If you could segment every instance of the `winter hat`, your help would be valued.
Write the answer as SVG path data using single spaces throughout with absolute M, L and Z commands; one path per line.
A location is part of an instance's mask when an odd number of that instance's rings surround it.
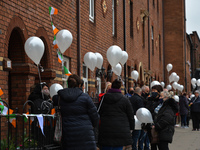
M 163 92 L 163 89 L 161 85 L 155 85 L 151 88 L 154 89 L 155 89 L 160 93 L 162 90 Z

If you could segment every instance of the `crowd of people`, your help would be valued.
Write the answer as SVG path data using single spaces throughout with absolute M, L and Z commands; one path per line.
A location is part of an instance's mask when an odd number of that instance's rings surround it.
M 192 93 L 181 93 L 179 97 L 179 101 L 175 101 L 174 97 L 174 92 L 165 89 L 160 85 L 155 85 L 151 88 L 145 85 L 141 87 L 129 88 L 127 93 L 124 96 L 121 91 L 122 82 L 121 79 L 115 79 L 112 83 L 107 81 L 105 91 L 99 94 L 99 105 L 97 108 L 88 94 L 83 92 L 84 84 L 80 77 L 74 74 L 68 77 L 68 88 L 63 89 L 58 91 L 58 94 L 53 97 L 51 102 L 49 102 L 50 97 L 49 96 L 48 86 L 44 84 L 37 85 L 35 89 L 28 98 L 37 106 L 33 111 L 36 113 L 41 113 L 45 111 L 47 106 L 49 108 L 57 106 L 59 102 L 61 108 L 62 124 L 62 149 L 67 150 L 94 150 L 98 148 L 101 150 L 121 150 L 125 149 L 140 150 L 169 150 L 168 144 L 172 142 L 175 128 L 180 116 L 181 118 L 181 128 L 188 128 L 190 118 L 192 119 L 193 131 L 199 131 L 200 117 L 200 99 L 198 90 L 195 91 L 193 96 Z M 135 129 L 135 121 L 134 116 L 139 108 L 145 108 L 149 110 L 153 119 L 153 123 L 141 123 L 141 128 Z M 96 138 L 94 129 L 98 127 L 98 141 Z M 44 100 L 49 103 L 44 103 L 44 107 L 40 107 Z

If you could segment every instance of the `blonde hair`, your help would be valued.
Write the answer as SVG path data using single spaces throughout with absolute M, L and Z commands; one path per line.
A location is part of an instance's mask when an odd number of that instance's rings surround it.
M 106 82 L 106 86 L 104 92 L 107 93 L 107 90 L 108 86 L 112 84 L 111 82 Z
M 164 98 L 171 98 L 172 97 L 170 93 L 167 91 L 163 91 L 159 94 L 163 94 L 164 96 Z

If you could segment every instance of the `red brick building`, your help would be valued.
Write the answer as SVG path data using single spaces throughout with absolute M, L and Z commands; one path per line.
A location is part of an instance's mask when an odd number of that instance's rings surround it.
M 54 83 L 59 83 L 66 87 L 66 77 L 63 73 L 61 64 L 57 60 L 57 52 L 53 47 L 53 34 L 49 12 L 49 5 L 58 9 L 58 14 L 52 16 L 54 25 L 60 30 L 65 29 L 69 30 L 73 36 L 73 41 L 71 45 L 64 54 L 64 64 L 71 72 L 81 76 L 85 82 L 86 90 L 89 94 L 103 91 L 106 81 L 112 80 L 117 77 L 110 72 L 111 68 L 107 60 L 106 55 L 107 49 L 113 45 L 118 45 L 121 49 L 126 50 L 129 56 L 126 67 L 126 88 L 137 85 L 141 86 L 146 83 L 148 86 L 150 81 L 155 80 L 167 82 L 167 78 L 166 67 L 167 63 L 173 63 L 174 69 L 180 77 L 180 83 L 188 88 L 188 80 L 190 83 L 189 70 L 185 64 L 185 60 L 190 60 L 190 54 L 185 44 L 186 42 L 184 1 L 172 0 L 166 0 L 162 1 L 158 0 L 89 0 L 85 1 L 54 0 L 31 1 L 21 0 L 1 0 L 0 5 L 1 10 L 0 19 L 0 86 L 4 92 L 2 99 L 8 102 L 11 108 L 18 107 L 21 114 L 22 112 L 22 107 L 29 95 L 31 87 L 35 84 L 39 83 L 37 67 L 26 54 L 24 48 L 25 41 L 32 36 L 37 36 L 41 38 L 45 45 L 45 52 L 40 65 L 45 69 L 41 74 L 41 78 L 42 82 L 47 82 L 50 86 Z M 101 53 L 104 59 L 103 66 L 105 69 L 105 74 L 99 77 L 97 81 L 100 83 L 97 89 L 96 74 L 96 69 L 93 73 L 84 65 L 83 58 L 88 51 Z M 131 77 L 131 70 L 137 70 L 139 74 L 139 78 L 137 84 Z M 124 80 L 124 68 L 123 66 L 122 77 Z

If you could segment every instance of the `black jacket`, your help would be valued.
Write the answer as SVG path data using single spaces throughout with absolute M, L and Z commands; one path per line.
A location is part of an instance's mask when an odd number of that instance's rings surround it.
M 151 112 L 152 116 L 153 120 L 155 115 L 154 111 L 156 107 L 160 104 L 159 98 L 155 98 L 149 97 L 148 98 L 146 102 L 146 108 Z
M 98 141 L 99 139 L 99 144 L 103 146 L 123 146 L 130 145 L 132 144 L 132 140 L 130 130 L 134 130 L 134 116 L 132 107 L 130 102 L 127 97 L 123 96 L 120 92 L 114 92 L 112 93 L 106 93 L 99 112 L 100 116 L 99 136 Z
M 200 112 L 200 97 L 198 96 L 197 98 L 195 97 L 192 98 L 190 103 L 194 103 L 191 105 L 191 112 Z
M 171 143 L 172 141 L 173 136 L 174 132 L 174 127 L 175 115 L 178 111 L 178 106 L 175 101 L 174 99 L 170 98 L 165 101 L 164 101 L 163 105 L 158 112 L 158 113 L 155 117 L 154 124 L 155 122 L 155 128 L 158 132 L 159 136 L 159 140 L 165 142 Z
M 31 107 L 31 113 L 37 114 L 44 113 L 50 113 L 51 110 L 53 106 L 51 103 L 50 97 L 45 95 L 46 94 L 42 94 L 41 91 L 41 89 L 45 86 L 49 87 L 45 84 L 37 84 L 35 87 L 33 92 L 29 95 L 28 100 L 32 101 L 34 103 L 32 104 L 33 103 L 28 103 Z
M 55 105 L 58 105 L 58 97 L 60 96 L 61 115 L 62 117 L 62 145 L 63 149 L 68 150 L 92 150 L 96 149 L 96 143 L 93 128 L 97 126 L 99 118 L 96 107 L 95 106 L 88 94 L 82 92 L 82 90 L 78 88 L 65 88 L 67 89 L 60 90 L 58 91 L 58 95 L 54 95 L 53 100 Z
M 134 93 L 134 94 L 130 99 L 130 101 L 132 105 L 134 113 L 134 115 L 136 115 L 136 111 L 140 108 L 144 107 L 143 101 L 144 101 L 143 97 L 139 96 L 138 94 Z
M 179 104 L 180 108 L 179 109 L 180 115 L 187 115 L 188 113 L 189 108 L 188 103 L 188 101 L 186 97 L 184 96 L 180 96 L 179 99 Z

